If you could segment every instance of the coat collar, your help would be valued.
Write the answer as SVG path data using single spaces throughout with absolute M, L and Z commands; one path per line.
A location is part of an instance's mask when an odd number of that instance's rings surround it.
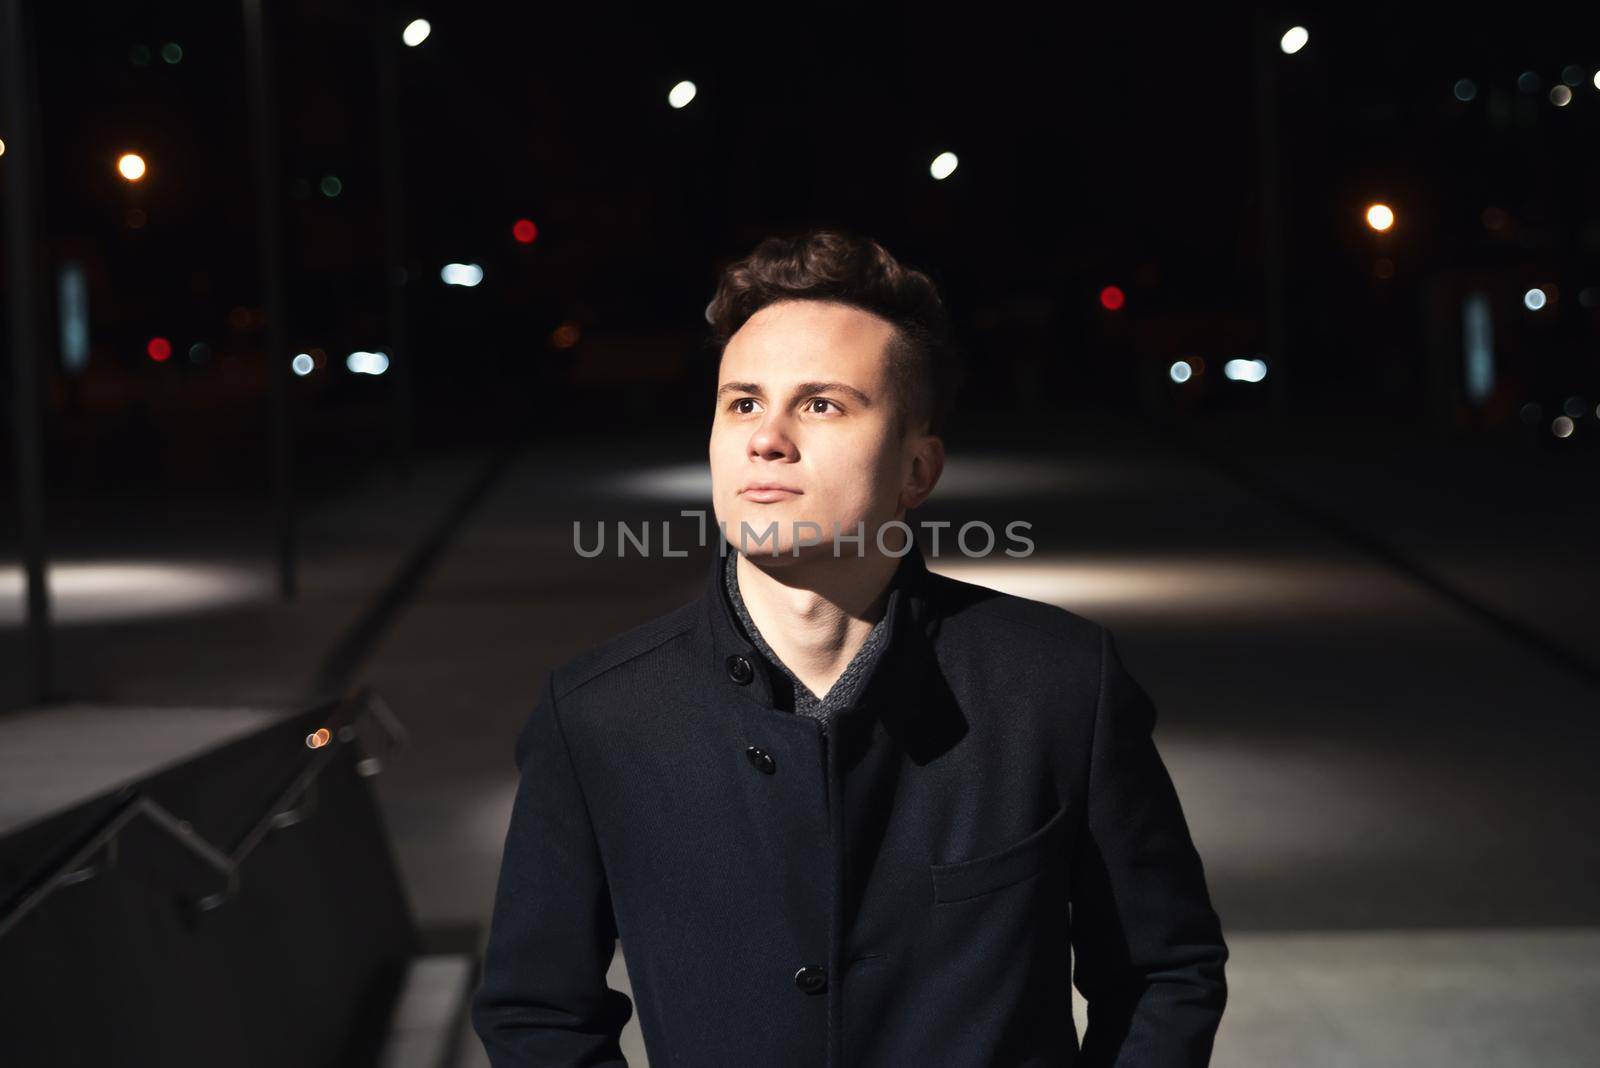
M 930 575 L 921 548 L 913 541 L 890 579 L 883 646 L 861 685 L 856 702 L 839 713 L 840 720 L 853 719 L 881 703 L 885 691 L 902 693 L 926 651 L 927 628 L 933 622 Z M 721 573 L 728 554 L 736 550 L 724 539 L 720 539 L 710 555 L 698 626 L 707 665 L 716 686 L 735 696 L 743 696 L 776 710 L 776 674 L 780 671 L 747 639 L 728 600 Z

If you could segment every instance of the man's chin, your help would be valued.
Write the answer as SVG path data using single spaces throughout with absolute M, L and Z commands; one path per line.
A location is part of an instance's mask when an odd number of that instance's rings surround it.
M 761 521 L 748 520 L 750 531 L 741 538 L 741 529 L 731 525 L 728 530 L 728 542 L 751 558 L 775 558 L 792 561 L 833 555 L 833 541 L 826 531 L 820 533 L 811 526 L 802 525 L 796 530 L 787 516 L 781 523 L 770 517 Z M 841 542 L 842 550 L 847 550 L 850 544 Z

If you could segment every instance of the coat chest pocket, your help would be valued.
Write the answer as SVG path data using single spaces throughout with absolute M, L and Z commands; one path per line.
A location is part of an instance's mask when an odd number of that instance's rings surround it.
M 1064 804 L 1039 829 L 1002 850 L 968 860 L 930 865 L 935 903 L 942 903 L 966 900 L 1019 883 L 1041 872 L 1059 849 L 1060 839 L 1067 826 L 1068 804 Z

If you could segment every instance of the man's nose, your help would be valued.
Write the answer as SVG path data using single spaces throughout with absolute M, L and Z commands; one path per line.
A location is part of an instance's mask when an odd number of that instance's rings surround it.
M 764 457 L 788 455 L 794 451 L 795 445 L 786 417 L 780 414 L 773 414 L 763 421 L 754 431 L 750 440 L 751 452 Z

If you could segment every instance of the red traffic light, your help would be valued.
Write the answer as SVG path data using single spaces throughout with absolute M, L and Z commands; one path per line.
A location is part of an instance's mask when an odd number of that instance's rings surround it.
M 146 350 L 150 358 L 158 362 L 166 361 L 172 354 L 172 347 L 170 341 L 163 337 L 154 337 L 147 343 Z
M 529 219 L 524 218 L 516 221 L 512 229 L 513 235 L 516 241 L 523 244 L 532 244 L 536 239 L 538 231 L 534 223 Z
M 1118 310 L 1125 304 L 1125 294 L 1118 286 L 1105 286 L 1100 293 L 1100 301 L 1103 307 L 1109 310 Z

